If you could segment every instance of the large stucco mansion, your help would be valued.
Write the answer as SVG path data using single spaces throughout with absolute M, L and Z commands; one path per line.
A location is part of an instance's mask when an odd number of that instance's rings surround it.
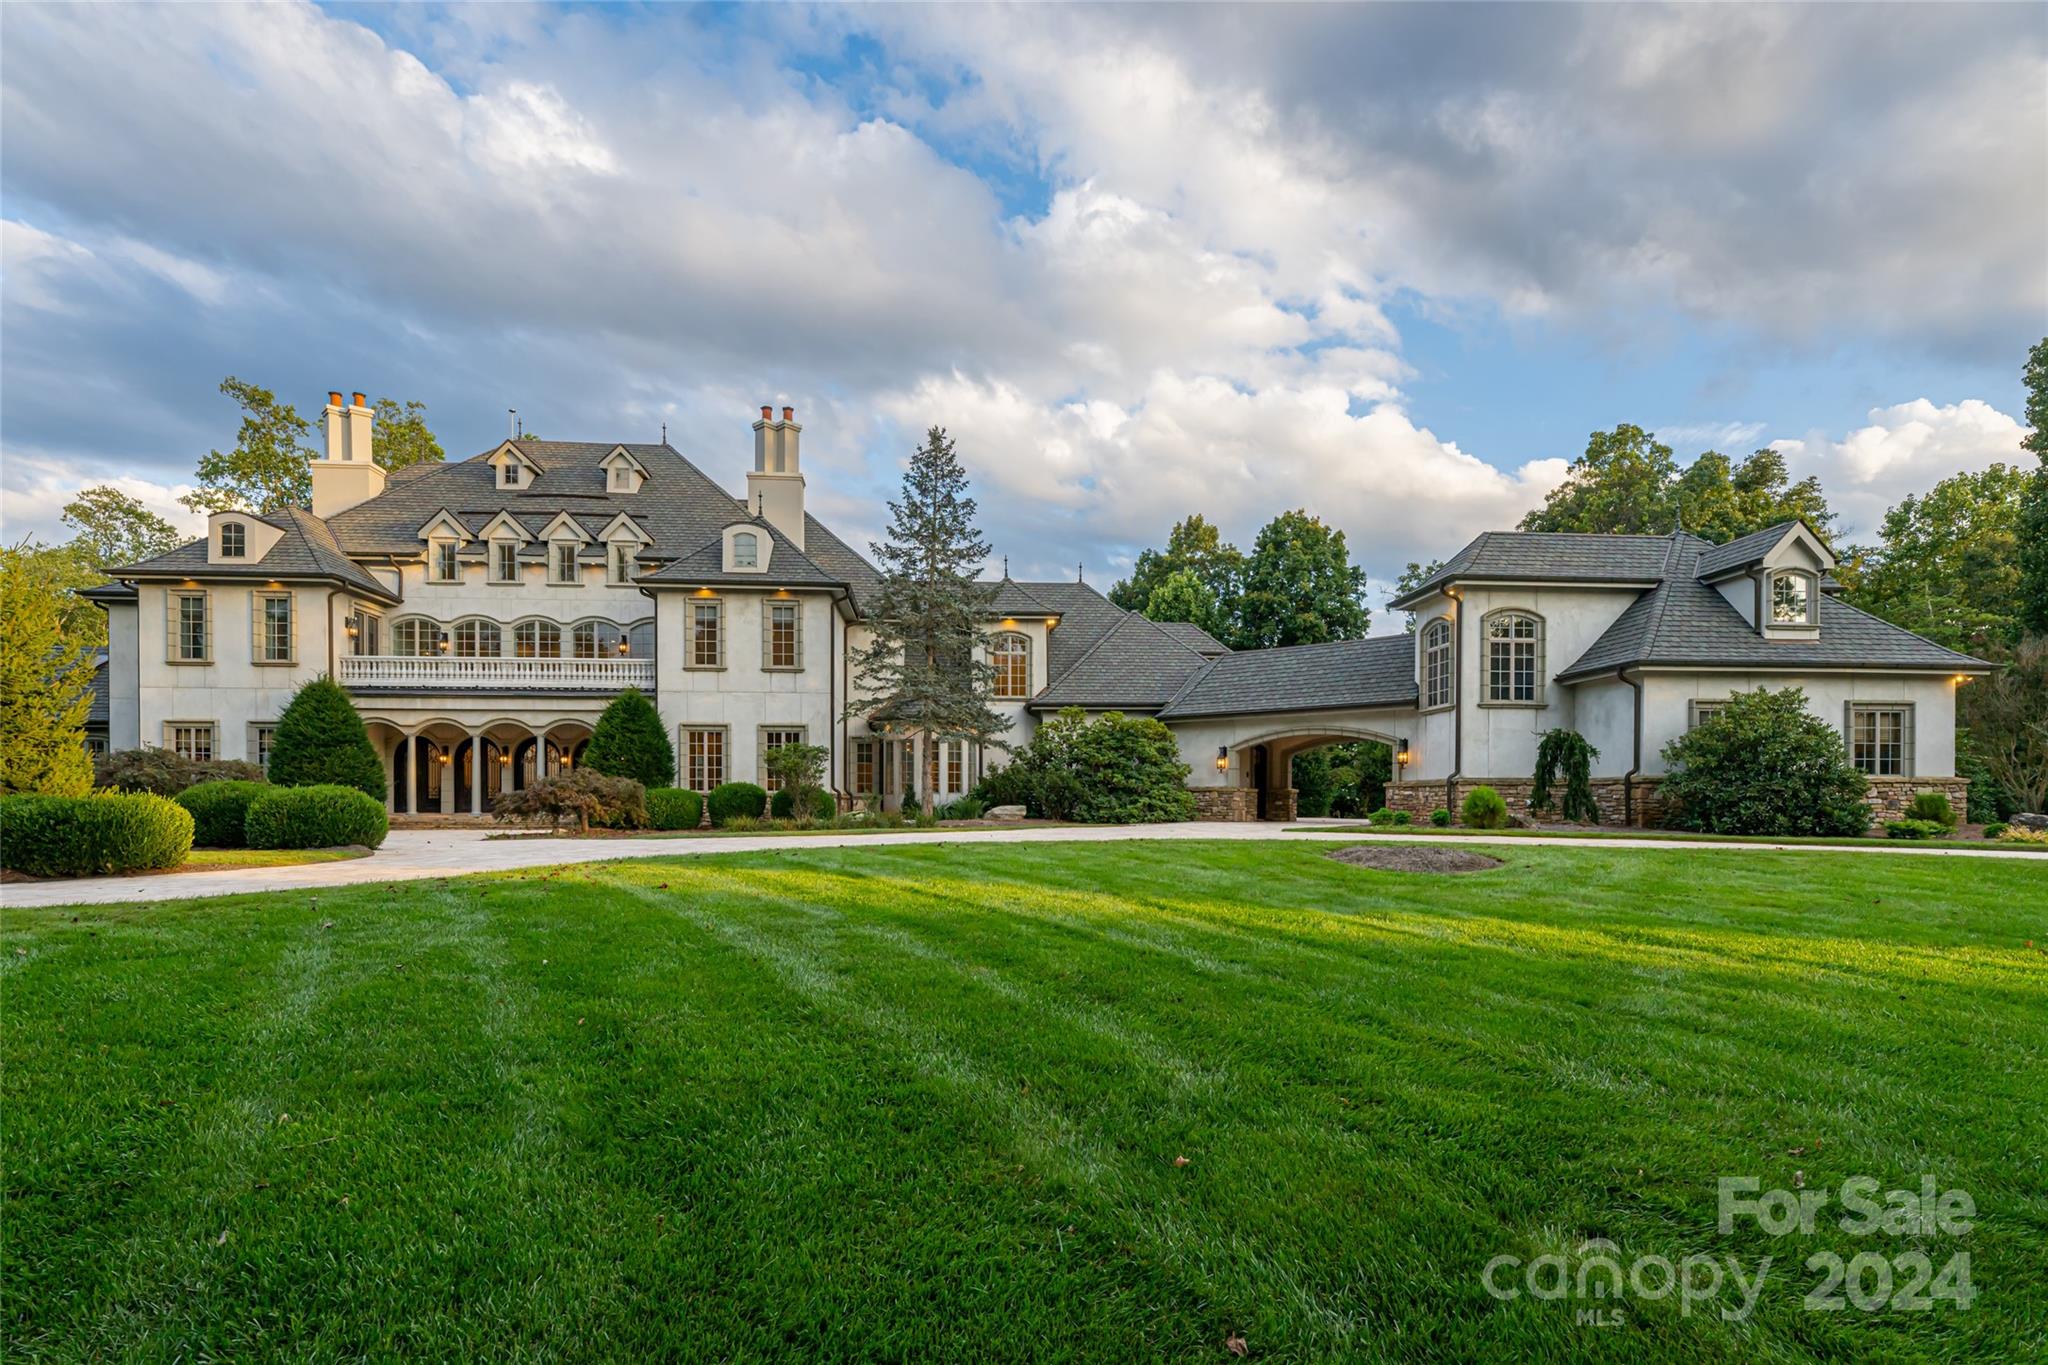
M 741 496 L 670 445 L 509 439 L 465 461 L 385 471 L 372 460 L 374 416 L 361 395 L 330 394 L 324 411 L 325 454 L 311 463 L 311 508 L 213 515 L 204 538 L 129 567 L 91 594 L 109 613 L 110 646 L 100 701 L 110 747 L 165 746 L 192 757 L 264 759 L 277 716 L 303 681 L 328 673 L 351 693 L 387 766 L 390 807 L 401 813 L 485 813 L 491 795 L 574 765 L 607 701 L 628 686 L 652 695 L 676 745 L 678 783 L 704 791 L 727 780 L 764 780 L 762 756 L 780 742 L 822 743 L 841 799 L 897 806 L 905 792 L 965 793 L 1005 751 L 950 738 L 926 748 L 847 706 L 878 571 L 808 511 L 794 412 L 761 408 Z M 1156 623 L 1119 609 L 1084 581 L 997 583 L 982 637 L 1014 744 L 1028 740 L 1039 717 L 1065 706 L 1154 715 L 1174 730 L 1206 819 L 1291 818 L 1290 758 L 1319 744 L 1362 739 L 1389 743 L 1398 761 L 1389 803 L 1418 812 L 1457 803 L 1478 782 L 1525 799 L 1540 734 L 1573 727 L 1599 749 L 1595 789 L 1610 821 L 1652 820 L 1662 747 L 1737 690 L 1797 684 L 1843 735 L 1879 806 L 1894 809 L 1921 788 L 1963 796 L 1954 761 L 1954 690 L 1989 667 L 1861 612 L 1838 599 L 1828 548 L 1796 521 L 1717 547 L 1695 537 L 1484 533 L 1393 606 L 1414 613 L 1412 634 L 1234 653 L 1194 626 Z

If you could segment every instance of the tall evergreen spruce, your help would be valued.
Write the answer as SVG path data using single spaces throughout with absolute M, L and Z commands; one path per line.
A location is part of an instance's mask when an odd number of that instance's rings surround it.
M 605 775 L 635 779 L 650 788 L 670 786 L 677 779 L 675 754 L 656 709 L 641 691 L 629 687 L 610 702 L 595 726 L 581 763 L 585 768 Z
M 994 600 L 995 585 L 977 582 L 975 574 L 991 550 L 975 526 L 976 502 L 967 495 L 967 476 L 944 429 L 934 426 L 909 461 L 899 497 L 888 503 L 891 514 L 886 543 L 870 545 L 883 579 L 870 608 L 872 643 L 855 658 L 855 671 L 865 677 L 867 695 L 848 704 L 848 716 L 866 715 L 894 731 L 920 735 L 926 755 L 940 738 L 986 742 L 1007 731 L 1011 722 L 991 709 L 995 668 L 975 651 L 978 628 Z M 932 809 L 930 783 L 919 780 L 925 811 Z
M 382 761 L 367 735 L 364 724 L 344 689 L 323 675 L 303 685 L 281 715 L 272 739 L 267 775 L 272 784 L 286 787 L 331 784 L 353 787 L 383 801 L 388 791 Z

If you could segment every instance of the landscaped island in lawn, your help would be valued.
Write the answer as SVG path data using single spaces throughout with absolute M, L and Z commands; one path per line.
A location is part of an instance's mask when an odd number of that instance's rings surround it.
M 1253 1357 L 1763 1359 L 1832 1355 L 2036 1358 L 2048 1286 L 2048 874 L 2033 861 L 1494 846 L 1501 868 L 1455 876 L 1376 871 L 1331 860 L 1323 845 L 1167 843 L 801 849 L 140 907 L 6 911 L 0 961 L 6 1214 L 0 1248 L 6 1356 L 1226 1358 L 1234 1336 Z M 1850 1236 L 1828 1204 L 1811 1232 L 1769 1237 L 1747 1216 L 1717 1232 L 1717 1180 L 1833 1196 L 1854 1176 L 1918 1194 L 1924 1177 L 1973 1201 L 1967 1233 Z M 1971 1304 L 1807 1311 L 1829 1255 L 1968 1259 Z M 1533 1297 L 1528 1268 L 1556 1252 L 1577 1272 L 1602 1238 L 1622 1268 L 1712 1256 L 1725 1275 L 1717 1296 Z M 1749 1276 L 1772 1259 L 1749 1315 L 1727 1267 Z

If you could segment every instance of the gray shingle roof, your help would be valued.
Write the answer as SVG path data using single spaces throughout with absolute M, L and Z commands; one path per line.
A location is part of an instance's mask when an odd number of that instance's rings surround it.
M 645 583 L 673 584 L 723 583 L 755 587 L 828 586 L 839 583 L 764 519 L 732 517 L 727 521 L 748 520 L 771 541 L 767 573 L 735 573 L 724 570 L 724 539 L 722 531 L 697 549 L 676 558 L 657 571 L 640 574 L 638 581 Z
M 1701 578 L 1712 579 L 1726 572 L 1753 567 L 1782 541 L 1794 522 L 1784 522 L 1723 544 L 1711 547 L 1701 552 L 1694 572 Z
M 253 517 L 283 532 L 280 539 L 262 559 L 243 563 L 207 563 L 208 543 L 203 537 L 147 560 L 110 570 L 110 575 L 125 578 L 185 577 L 275 579 L 312 577 L 335 581 L 390 602 L 397 598 L 344 553 L 328 523 L 302 508 L 286 508 Z
M 1212 657 L 1231 652 L 1229 647 L 1223 644 L 1198 625 L 1186 622 L 1159 622 L 1160 627 L 1185 644 L 1208 657 Z
M 1463 548 L 1430 578 L 1389 604 L 1400 610 L 1449 583 L 1461 580 L 1616 582 L 1653 582 L 1660 576 L 1671 537 L 1567 533 L 1513 532 L 1485 532 Z
M 1414 705 L 1417 699 L 1413 636 L 1403 635 L 1229 653 L 1210 661 L 1158 716 L 1169 721 L 1209 716 L 1360 707 Z
M 1048 677 L 1055 682 L 1128 614 L 1087 583 L 1076 581 L 1019 582 L 1019 587 L 1059 616 L 1059 624 L 1051 630 L 1048 645 Z
M 999 618 L 1057 615 L 1056 611 L 1021 584 L 1005 577 L 995 584 L 996 592 L 986 614 Z
M 103 654 L 94 671 L 91 700 L 83 725 L 86 730 L 104 733 L 108 729 L 110 716 L 109 703 L 108 659 Z
M 1124 613 L 1087 653 L 1069 665 L 1029 703 L 1033 709 L 1054 709 L 1067 705 L 1098 709 L 1151 710 L 1165 705 L 1207 661 L 1204 656 L 1159 625 L 1136 613 Z
M 1762 638 L 1720 592 L 1696 576 L 1709 548 L 1695 537 L 1677 538 L 1672 571 L 1661 586 L 1639 597 L 1574 663 L 1557 675 L 1560 681 L 1571 681 L 1624 667 L 1656 664 L 1693 667 L 1816 668 L 1847 667 L 1947 672 L 1986 669 L 1985 662 L 1936 644 L 1824 594 L 1817 597 L 1818 639 L 1778 640 Z

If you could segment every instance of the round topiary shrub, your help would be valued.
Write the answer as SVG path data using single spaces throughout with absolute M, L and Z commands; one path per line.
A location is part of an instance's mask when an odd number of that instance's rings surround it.
M 1663 757 L 1669 771 L 1658 792 L 1669 808 L 1665 823 L 1676 828 L 1721 834 L 1850 836 L 1863 835 L 1872 817 L 1866 802 L 1867 780 L 1850 762 L 1840 730 L 1809 710 L 1802 689 L 1733 693 L 1710 724 L 1700 725 L 1664 747 Z
M 709 794 L 708 801 L 711 825 L 722 828 L 735 818 L 756 819 L 761 818 L 767 799 L 767 794 L 761 786 L 745 782 L 730 782 L 717 787 Z
M 320 848 L 357 845 L 374 848 L 384 842 L 388 829 L 387 815 L 379 801 L 354 788 L 333 784 L 286 788 L 273 787 L 250 804 L 244 821 L 247 846 L 258 849 Z
M 149 793 L 101 793 L 83 797 L 19 796 L 0 801 L 0 866 L 34 876 L 69 877 L 169 869 L 183 864 L 193 844 L 193 815 L 169 799 Z
M 673 781 L 676 776 L 675 755 L 655 706 L 638 689 L 628 688 L 610 702 L 594 727 L 592 737 L 579 763 L 594 772 L 633 779 L 651 789 Z
M 251 803 L 270 789 L 269 784 L 258 781 L 214 781 L 193 786 L 178 794 L 174 800 L 191 814 L 195 823 L 194 846 L 210 848 L 244 848 L 246 814 Z
M 1488 785 L 1474 786 L 1464 799 L 1461 810 L 1462 823 L 1468 827 L 1480 829 L 1498 829 L 1507 827 L 1508 813 L 1506 803 L 1497 790 Z
M 813 788 L 810 797 L 810 816 L 816 820 L 828 820 L 837 814 L 837 802 L 831 793 L 820 788 Z M 770 812 L 775 818 L 784 819 L 793 818 L 795 813 L 795 797 L 788 789 L 782 789 L 774 792 L 770 801 Z
M 1452 822 L 1451 812 L 1446 808 L 1440 807 L 1431 811 L 1430 822 L 1434 827 L 1445 828 L 1450 826 Z
M 645 798 L 650 827 L 657 830 L 675 830 L 696 829 L 700 824 L 703 808 L 703 797 L 694 790 L 671 787 L 655 787 L 647 789 Z
M 268 766 L 269 781 L 280 786 L 344 785 L 372 797 L 380 807 L 388 787 L 382 762 L 345 690 L 324 675 L 303 685 L 281 715 L 273 735 Z

